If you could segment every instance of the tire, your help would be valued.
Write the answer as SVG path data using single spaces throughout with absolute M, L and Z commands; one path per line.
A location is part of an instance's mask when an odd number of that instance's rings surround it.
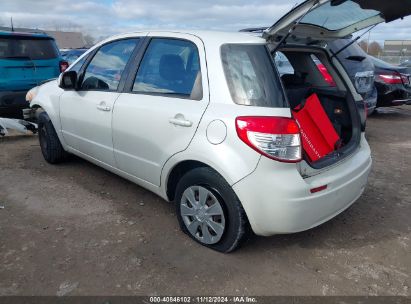
M 68 154 L 63 148 L 58 137 L 56 132 L 49 117 L 46 112 L 41 112 L 38 118 L 38 133 L 41 150 L 42 154 L 44 158 L 48 163 L 55 164 L 60 163 L 66 160 Z
M 220 252 L 227 253 L 231 252 L 238 248 L 248 237 L 251 231 L 246 214 L 238 198 L 230 186 L 221 175 L 210 168 L 206 167 L 200 167 L 190 171 L 183 176 L 178 183 L 175 197 L 177 216 L 182 231 L 189 235 L 195 241 L 205 246 Z

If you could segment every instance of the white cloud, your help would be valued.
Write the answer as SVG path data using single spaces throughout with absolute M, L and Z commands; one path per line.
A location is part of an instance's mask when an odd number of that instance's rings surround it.
M 236 31 L 242 28 L 257 26 L 270 26 L 300 0 L 291 1 L 285 0 L 228 0 L 214 1 L 171 0 L 141 0 L 137 1 L 125 0 L 90 0 L 86 1 L 68 0 L 40 0 L 35 2 L 28 0 L 2 0 L 2 13 L 0 17 L 0 24 L 8 25 L 11 15 L 16 26 L 50 29 L 69 30 L 80 30 L 96 37 L 107 36 L 126 31 L 138 30 L 144 28 L 188 28 Z M 411 17 L 385 25 L 380 25 L 371 32 L 371 40 L 382 41 L 386 39 L 411 39 Z

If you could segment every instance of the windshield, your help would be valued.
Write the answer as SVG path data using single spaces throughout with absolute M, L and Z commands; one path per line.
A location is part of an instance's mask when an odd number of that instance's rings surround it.
M 362 9 L 359 4 L 352 1 L 346 1 L 341 4 L 337 5 L 332 5 L 331 2 L 327 2 L 324 4 L 308 13 L 301 21 L 301 23 L 310 24 L 322 27 L 329 30 L 340 30 L 357 23 L 376 16 L 380 15 L 380 12 L 375 10 L 369 9 Z
M 285 107 L 287 106 L 284 98 L 278 76 L 268 51 L 265 45 L 226 44 L 222 46 L 221 51 L 222 60 L 225 74 L 231 95 L 234 102 L 241 105 L 245 105 L 267 107 Z
M 14 37 L 12 38 L 0 38 L 0 59 L 20 59 L 18 58 L 35 60 L 44 59 L 50 59 L 57 58 L 59 54 L 53 39 L 36 39 L 28 38 Z

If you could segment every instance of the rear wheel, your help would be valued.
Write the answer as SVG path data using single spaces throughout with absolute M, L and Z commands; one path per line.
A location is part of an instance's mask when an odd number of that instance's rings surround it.
M 204 167 L 194 169 L 185 174 L 178 183 L 176 194 L 176 201 L 177 215 L 181 229 L 193 239 L 203 245 L 218 251 L 227 253 L 236 249 L 246 238 L 249 234 L 249 227 L 246 215 L 237 196 L 227 182 L 216 172 L 210 168 Z
M 42 112 L 39 116 L 38 121 L 38 133 L 40 145 L 43 157 L 48 162 L 52 164 L 59 163 L 63 161 L 67 158 L 67 152 L 65 152 L 62 146 L 55 130 L 53 126 L 51 121 L 46 112 Z

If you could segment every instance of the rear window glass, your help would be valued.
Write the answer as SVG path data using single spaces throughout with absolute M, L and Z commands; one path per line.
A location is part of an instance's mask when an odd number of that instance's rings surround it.
M 271 59 L 268 51 L 265 45 L 226 44 L 222 46 L 221 53 L 224 70 L 228 85 L 233 101 L 238 104 L 245 105 L 267 107 L 287 107 L 283 94 L 282 89 L 279 81 L 278 74 Z
M 0 38 L 0 58 L 5 59 L 33 59 L 31 60 L 50 59 L 56 58 L 60 55 L 55 44 L 54 40 L 50 39 L 34 39 L 6 38 Z
M 311 24 L 325 28 L 329 30 L 339 30 L 347 27 L 372 17 L 378 16 L 380 12 L 375 10 L 369 9 L 362 9 L 358 3 L 351 1 L 345 1 L 340 4 L 336 5 L 332 4 L 332 2 L 327 2 L 324 4 L 308 13 L 304 17 L 301 21 L 301 23 Z
M 276 52 L 274 56 L 274 60 L 278 71 L 280 75 L 281 76 L 285 74 L 294 74 L 294 69 L 286 56 L 281 52 Z

